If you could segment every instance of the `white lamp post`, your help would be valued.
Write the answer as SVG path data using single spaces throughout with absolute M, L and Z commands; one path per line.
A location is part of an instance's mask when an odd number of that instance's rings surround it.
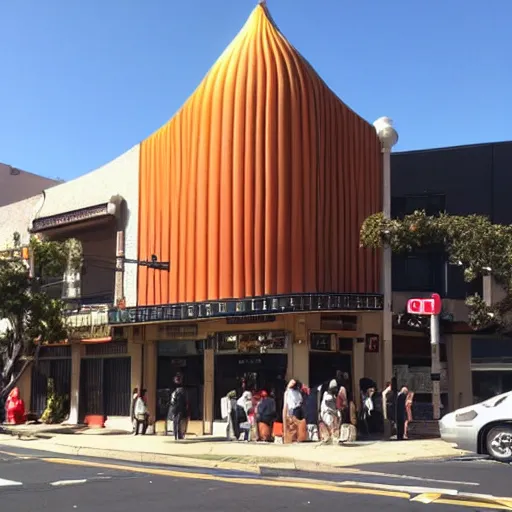
M 383 370 L 383 375 L 384 381 L 391 381 L 393 376 L 392 343 L 392 267 L 391 250 L 389 246 L 383 247 L 382 270 L 382 289 L 384 306 L 383 309 L 383 330 L 382 334 Z M 386 219 L 391 218 L 391 153 L 393 146 L 398 142 L 398 133 L 393 127 L 393 121 L 387 117 L 380 117 L 373 124 L 381 143 L 381 149 L 383 157 L 383 214 Z

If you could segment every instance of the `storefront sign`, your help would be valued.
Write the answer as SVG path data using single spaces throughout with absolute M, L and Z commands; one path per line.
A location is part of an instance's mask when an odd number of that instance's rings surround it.
M 438 293 L 433 293 L 430 298 L 413 298 L 408 300 L 407 305 L 407 311 L 409 314 L 424 315 L 440 315 L 442 308 L 442 300 Z
M 18 247 L 20 248 L 4 250 L 0 251 L 0 260 L 29 260 L 29 251 L 28 247 Z
M 111 328 L 108 324 L 108 311 L 104 309 L 97 310 L 93 309 L 88 310 L 66 316 L 66 323 L 69 335 L 69 339 L 75 340 L 86 339 L 95 339 L 107 337 L 111 336 Z
M 238 362 L 239 365 L 261 365 L 262 363 L 262 359 L 258 358 L 248 358 L 244 359 L 239 359 Z
M 223 317 L 237 317 L 286 313 L 316 311 L 377 311 L 383 308 L 382 294 L 303 294 L 301 295 L 282 295 L 270 297 L 237 300 L 217 301 L 183 304 L 172 304 L 157 306 L 133 307 L 124 309 L 114 308 L 109 311 L 109 323 L 113 325 L 170 321 Z
M 204 353 L 204 340 L 199 340 L 197 341 L 170 341 L 168 342 L 162 341 L 158 343 L 158 356 L 174 356 L 197 355 Z
M 378 353 L 379 351 L 379 335 L 377 334 L 366 334 L 365 341 L 365 352 L 368 353 Z
M 277 316 L 271 315 L 260 315 L 262 316 L 254 315 L 256 316 L 250 315 L 252 316 L 235 317 L 227 318 L 227 325 L 238 324 L 243 324 L 264 323 L 268 323 L 275 322 Z
M 219 334 L 217 346 L 217 351 L 237 351 L 241 353 L 264 353 L 270 351 L 286 351 L 288 340 L 288 334 L 283 331 L 268 331 L 266 332 L 248 332 L 236 334 Z
M 158 335 L 159 339 L 165 339 L 169 340 L 174 339 L 193 338 L 197 337 L 198 332 L 198 328 L 196 324 L 183 324 L 179 325 L 173 324 L 175 325 L 164 325 L 158 326 Z
M 331 331 L 357 331 L 357 320 L 358 320 L 356 315 L 321 315 L 320 326 L 320 330 Z

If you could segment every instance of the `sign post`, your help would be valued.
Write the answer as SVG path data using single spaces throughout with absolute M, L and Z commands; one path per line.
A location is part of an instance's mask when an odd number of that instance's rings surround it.
M 440 341 L 440 328 L 439 317 L 442 307 L 442 300 L 438 293 L 433 293 L 430 298 L 417 298 L 409 299 L 407 303 L 407 313 L 412 314 L 430 316 L 431 354 L 431 370 L 432 390 L 433 420 L 439 420 L 441 407 L 440 390 L 440 351 L 439 347 Z

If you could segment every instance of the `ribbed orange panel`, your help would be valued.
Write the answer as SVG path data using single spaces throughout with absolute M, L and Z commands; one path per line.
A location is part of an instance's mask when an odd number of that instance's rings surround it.
M 382 177 L 380 146 L 373 127 L 343 104 L 277 29 L 265 8 L 260 5 L 254 11 L 244 27 L 179 112 L 164 126 L 142 143 L 140 167 L 139 258 L 146 259 L 155 253 L 161 261 L 171 261 L 170 273 L 139 268 L 138 303 L 147 305 L 302 292 L 375 292 L 379 290 L 379 265 L 377 253 L 359 248 L 359 230 L 364 217 L 381 209 Z

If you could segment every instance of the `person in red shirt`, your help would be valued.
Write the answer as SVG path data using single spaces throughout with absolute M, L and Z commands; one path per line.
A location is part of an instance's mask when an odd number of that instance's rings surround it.
M 6 408 L 7 424 L 21 424 L 25 423 L 25 408 L 24 401 L 20 397 L 19 388 L 15 387 L 10 393 L 7 400 L 6 404 Z

